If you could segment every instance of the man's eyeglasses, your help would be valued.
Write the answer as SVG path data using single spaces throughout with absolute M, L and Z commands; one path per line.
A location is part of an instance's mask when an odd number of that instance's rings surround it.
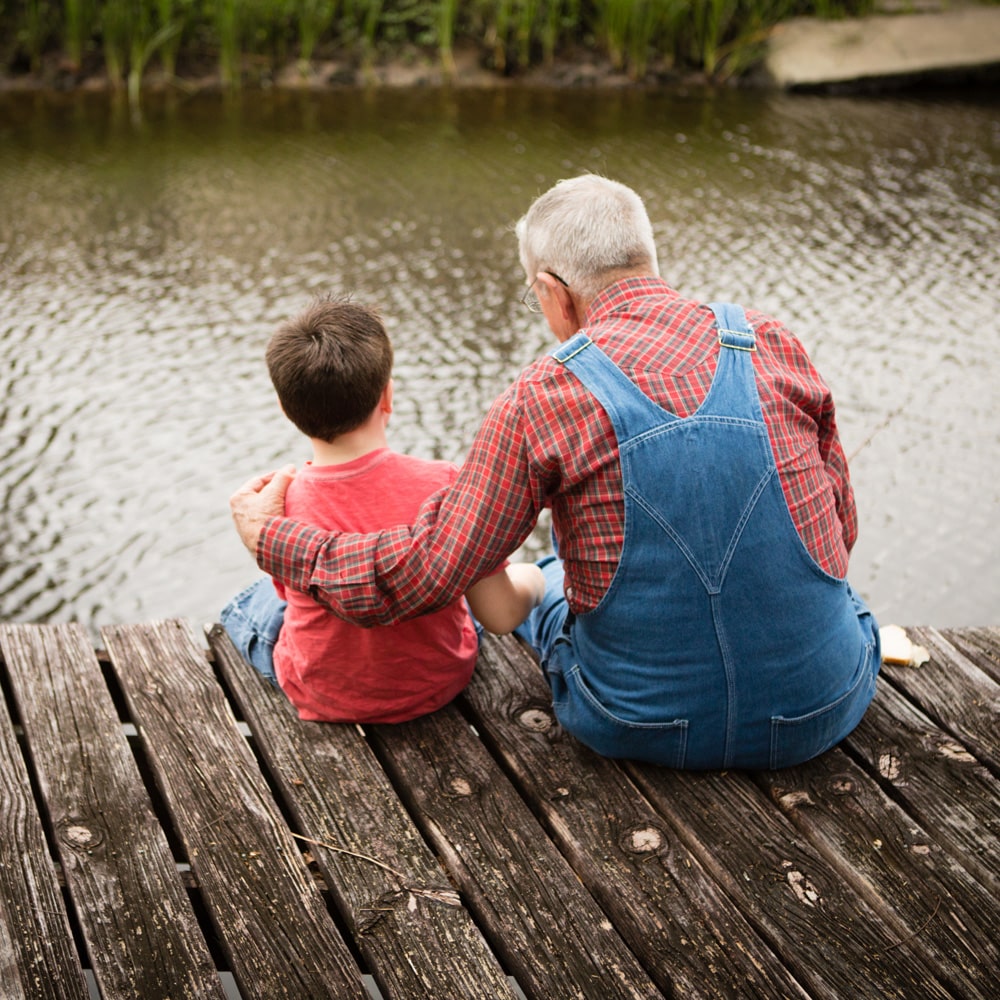
M 527 288 L 519 300 L 522 305 L 526 307 L 529 312 L 537 314 L 542 312 L 541 306 L 534 289 L 539 277 L 536 274 L 536 277 Z M 557 274 L 547 269 L 540 273 L 548 274 L 560 282 L 564 287 L 569 288 L 569 284 Z

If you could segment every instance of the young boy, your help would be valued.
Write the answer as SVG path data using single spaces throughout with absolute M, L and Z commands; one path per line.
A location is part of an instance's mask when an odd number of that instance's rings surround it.
M 386 429 L 392 409 L 392 346 L 376 311 L 346 300 L 327 297 L 315 300 L 307 309 L 278 328 L 267 347 L 265 359 L 284 414 L 312 441 L 314 459 L 298 472 L 285 497 L 285 515 L 330 530 L 362 533 L 412 522 L 424 498 L 453 482 L 458 470 L 452 463 L 420 459 L 394 452 L 387 446 Z M 280 685 L 303 719 L 339 722 L 399 722 L 426 714 L 448 703 L 468 684 L 477 658 L 478 636 L 464 599 L 458 599 L 439 611 L 390 626 L 363 628 L 336 618 L 308 596 L 262 578 L 237 597 L 222 611 L 221 622 L 246 660 Z M 473 585 L 465 596 L 477 620 L 490 632 L 505 633 L 519 626 L 544 595 L 543 575 L 534 564 L 511 564 Z

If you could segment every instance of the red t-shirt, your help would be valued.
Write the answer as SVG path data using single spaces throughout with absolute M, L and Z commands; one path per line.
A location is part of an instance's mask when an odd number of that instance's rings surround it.
M 431 712 L 452 700 L 469 683 L 477 656 L 478 640 L 464 597 L 439 610 L 399 624 L 366 628 L 341 620 L 313 601 L 309 594 L 287 589 L 275 580 L 278 593 L 289 603 L 274 652 L 277 681 L 303 719 L 339 722 L 401 722 Z M 414 458 L 384 447 L 345 464 L 330 466 L 304 465 L 286 492 L 285 516 L 328 530 L 366 533 L 411 522 L 425 498 L 454 481 L 458 470 L 451 463 Z

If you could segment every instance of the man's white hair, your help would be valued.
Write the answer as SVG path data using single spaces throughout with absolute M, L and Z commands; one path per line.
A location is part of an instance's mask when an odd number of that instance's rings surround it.
M 542 270 L 556 273 L 579 295 L 588 302 L 609 284 L 630 272 L 659 274 L 657 255 L 651 223 L 642 200 L 636 192 L 623 184 L 595 174 L 587 174 L 559 182 L 536 200 L 515 226 L 521 263 L 529 280 Z

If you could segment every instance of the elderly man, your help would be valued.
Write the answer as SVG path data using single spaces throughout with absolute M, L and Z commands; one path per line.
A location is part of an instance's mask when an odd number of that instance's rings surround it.
M 684 299 L 660 278 L 651 223 L 639 195 L 615 181 L 589 174 L 561 182 L 537 199 L 515 229 L 528 285 L 524 304 L 543 314 L 559 346 L 527 367 L 491 407 L 454 485 L 425 502 L 414 524 L 372 535 L 329 534 L 283 518 L 282 497 L 292 470 L 249 482 L 230 500 L 236 527 L 262 569 L 343 617 L 362 624 L 389 623 L 442 607 L 503 561 L 529 534 L 543 508 L 551 507 L 557 555 L 542 560 L 548 594 L 524 628 L 552 687 L 554 711 L 565 728 L 602 755 L 640 759 L 678 768 L 776 768 L 800 763 L 836 744 L 856 726 L 874 695 L 880 656 L 878 625 L 846 580 L 848 556 L 856 536 L 856 513 L 830 392 L 799 342 L 775 319 L 731 305 L 708 305 Z

